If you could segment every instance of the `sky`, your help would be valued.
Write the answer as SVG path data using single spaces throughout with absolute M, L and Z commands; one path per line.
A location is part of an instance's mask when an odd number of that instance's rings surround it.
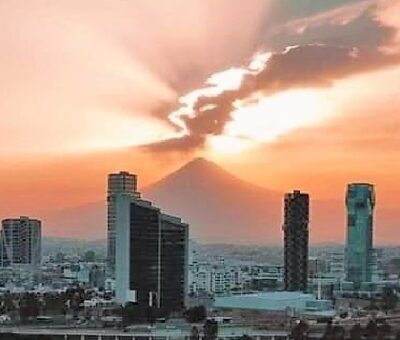
M 241 178 L 258 185 L 283 192 L 297 188 L 308 192 L 317 199 L 343 200 L 346 184 L 353 181 L 367 181 L 376 185 L 378 209 L 398 209 L 397 200 L 400 194 L 399 130 L 400 126 L 400 0 L 265 0 L 231 1 L 196 0 L 72 1 L 27 0 L 0 2 L 0 217 L 43 214 L 103 200 L 105 196 L 105 177 L 108 172 L 126 169 L 139 174 L 142 187 L 152 183 L 191 159 L 200 156 L 213 160 Z M 381 242 L 392 240 L 391 235 L 379 235 Z

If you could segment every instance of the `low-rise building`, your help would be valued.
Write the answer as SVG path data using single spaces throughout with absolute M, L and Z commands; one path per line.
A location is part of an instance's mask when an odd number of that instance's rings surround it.
M 300 315 L 329 316 L 334 316 L 335 314 L 331 300 L 318 300 L 315 295 L 298 292 L 293 292 L 281 291 L 279 292 L 268 292 L 264 293 L 240 295 L 225 297 L 216 297 L 214 307 L 220 309 L 230 309 L 253 310 L 269 313 L 283 313 L 295 316 Z

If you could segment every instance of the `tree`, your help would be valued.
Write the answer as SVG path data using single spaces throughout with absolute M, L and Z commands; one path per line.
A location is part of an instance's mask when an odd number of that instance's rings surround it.
M 206 320 L 203 330 L 204 334 L 204 339 L 207 340 L 214 340 L 217 338 L 218 332 L 218 325 L 217 321 L 213 320 Z
M 56 264 L 57 263 L 61 263 L 65 261 L 65 254 L 61 252 L 58 252 L 55 257 Z
M 378 328 L 377 324 L 374 320 L 370 320 L 366 326 L 364 332 L 364 334 L 367 339 L 374 339 L 377 337 L 378 333 Z
M 199 331 L 197 327 L 195 326 L 193 326 L 191 330 L 190 339 L 191 340 L 199 340 L 200 336 L 199 335 Z
M 332 322 L 330 319 L 327 323 L 324 333 L 323 338 L 325 340 L 330 339 L 332 332 Z
M 360 324 L 355 324 L 350 330 L 350 338 L 353 340 L 361 340 L 362 338 L 362 326 L 361 328 Z
M 399 299 L 397 295 L 392 288 L 386 287 L 385 287 L 382 293 L 381 306 L 382 309 L 386 312 L 390 311 L 396 308 Z
M 327 323 L 327 326 L 324 333 L 323 339 L 326 340 L 340 340 L 345 338 L 345 331 L 343 327 L 338 325 L 332 326 L 332 322 L 331 321 Z
M 189 323 L 193 323 L 200 322 L 205 320 L 207 316 L 207 312 L 205 307 L 203 305 L 201 306 L 197 306 L 187 309 L 184 314 L 185 318 Z
M 20 314 L 20 318 L 23 322 L 36 317 L 39 315 L 39 301 L 36 295 L 32 293 L 26 293 L 21 297 L 20 302 L 19 312 Z
M 94 251 L 93 250 L 89 250 L 85 252 L 84 257 L 84 262 L 95 262 L 96 255 Z
M 364 308 L 367 310 L 377 310 L 379 309 L 377 304 L 375 300 L 376 299 L 371 299 L 369 305 Z
M 333 327 L 332 335 L 333 335 L 332 339 L 337 340 L 341 340 L 345 338 L 345 330 L 342 326 L 338 325 L 337 325 Z
M 390 338 L 392 329 L 390 325 L 389 325 L 384 319 L 378 327 L 378 338 L 383 340 L 386 339 Z
M 306 340 L 307 338 L 308 327 L 307 323 L 302 320 L 299 322 L 298 322 L 296 326 L 292 329 L 291 334 L 292 339 L 297 340 Z
M 3 297 L 4 307 L 5 313 L 8 313 L 16 310 L 16 304 L 15 306 L 14 296 L 8 292 L 6 292 Z

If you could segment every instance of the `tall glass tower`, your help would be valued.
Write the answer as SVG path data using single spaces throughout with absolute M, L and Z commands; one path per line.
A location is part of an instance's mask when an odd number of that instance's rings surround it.
M 373 214 L 375 203 L 375 194 L 373 185 L 366 183 L 353 183 L 348 185 L 346 196 L 347 218 L 347 231 L 346 254 L 346 277 L 347 281 L 353 282 L 357 289 L 362 282 L 370 282 L 372 278 L 371 268 L 373 247 Z

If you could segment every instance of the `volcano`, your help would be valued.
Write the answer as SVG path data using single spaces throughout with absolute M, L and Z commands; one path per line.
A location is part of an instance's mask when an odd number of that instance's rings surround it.
M 190 224 L 190 236 L 203 242 L 224 243 L 277 243 L 281 238 L 282 194 L 250 184 L 236 177 L 216 164 L 203 158 L 196 158 L 168 176 L 143 190 L 143 196 L 152 201 L 163 209 L 182 218 Z

